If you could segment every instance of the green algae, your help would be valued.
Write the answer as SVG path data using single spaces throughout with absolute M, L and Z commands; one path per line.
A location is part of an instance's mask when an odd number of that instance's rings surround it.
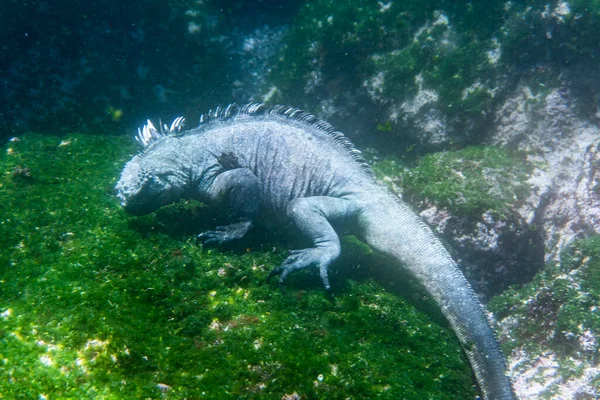
M 7 144 L 0 163 L 0 367 L 5 378 L 0 381 L 0 397 L 20 399 L 39 398 L 87 398 L 110 399 L 139 398 L 278 398 L 297 393 L 303 398 L 364 398 L 449 399 L 474 397 L 470 368 L 454 335 L 444 322 L 376 284 L 369 276 L 376 263 L 362 246 L 350 243 L 339 270 L 345 270 L 344 285 L 334 300 L 325 294 L 316 275 L 307 270 L 289 278 L 285 291 L 266 281 L 269 270 L 283 261 L 286 253 L 276 241 L 260 244 L 262 237 L 247 241 L 242 248 L 208 249 L 195 242 L 193 233 L 213 226 L 213 213 L 198 202 L 182 202 L 145 217 L 134 218 L 125 214 L 114 197 L 112 189 L 124 162 L 136 151 L 129 138 L 85 135 L 49 136 L 26 134 Z
M 522 155 L 512 153 L 504 149 L 492 146 L 472 146 L 460 150 L 431 153 L 416 159 L 408 150 L 407 155 L 401 159 L 396 157 L 387 157 L 373 163 L 373 169 L 377 177 L 387 183 L 397 183 L 392 190 L 400 190 L 405 197 L 415 205 L 424 200 L 463 216 L 478 216 L 483 212 L 490 211 L 498 215 L 506 213 L 509 207 L 513 207 L 526 198 L 531 188 L 526 182 L 532 170 L 532 165 L 526 161 Z
M 600 34 L 596 28 L 600 20 L 600 3 L 596 0 L 572 0 L 568 2 L 551 3 L 540 1 L 532 2 L 528 8 L 515 7 L 507 16 L 504 29 L 499 36 L 503 47 L 503 58 L 506 62 L 516 65 L 536 65 L 541 61 L 548 67 L 554 69 L 556 77 L 565 66 L 582 65 L 597 62 L 597 49 L 600 42 Z
M 405 164 L 401 160 L 396 157 L 386 157 L 380 160 L 374 161 L 371 165 L 376 177 L 380 179 L 383 179 L 401 176 L 405 171 Z
M 480 143 L 495 112 L 515 83 L 515 76 L 527 83 L 534 93 L 561 86 L 561 81 L 570 81 L 563 72 L 578 74 L 578 68 L 596 64 L 599 35 L 597 28 L 600 12 L 597 0 L 580 0 L 568 2 L 508 2 L 496 0 L 464 3 L 435 0 L 420 2 L 412 1 L 378 2 L 355 0 L 341 3 L 324 0 L 307 1 L 296 15 L 284 40 L 281 52 L 272 59 L 273 66 L 262 89 L 270 102 L 292 103 L 318 113 L 315 105 L 344 110 L 350 98 L 360 103 L 366 98 L 385 109 L 393 104 L 388 114 L 397 115 L 401 123 L 391 133 L 397 143 L 406 141 L 406 128 L 416 128 L 411 141 L 418 140 L 419 127 L 411 127 L 413 118 L 421 119 L 417 114 L 430 112 L 447 125 L 447 132 L 455 143 Z M 579 105 L 587 115 L 592 115 L 593 93 L 584 84 L 575 90 Z M 373 120 L 380 117 L 375 110 Z
M 361 77 L 372 67 L 364 62 L 375 51 L 382 51 L 405 46 L 410 40 L 410 36 L 416 21 L 424 21 L 430 12 L 430 6 L 423 7 L 421 2 L 407 1 L 402 4 L 389 3 L 389 10 L 382 12 L 382 5 L 368 0 L 357 0 L 346 2 L 333 2 L 324 0 L 308 1 L 298 14 L 286 38 L 284 48 L 277 57 L 278 68 L 272 70 L 268 85 L 274 85 L 279 89 L 280 97 L 274 100 L 281 102 L 292 100 L 299 93 L 305 92 L 304 87 L 315 77 L 310 74 L 316 71 L 323 74 L 322 79 L 354 86 L 361 83 Z M 284 94 L 292 96 L 287 99 Z
M 383 76 L 381 87 L 375 89 L 383 98 L 394 101 L 411 99 L 421 89 L 418 80 L 422 81 L 423 89 L 433 89 L 438 95 L 437 105 L 448 116 L 484 117 L 492 111 L 492 93 L 481 85 L 492 79 L 495 66 L 490 61 L 489 52 L 498 46 L 496 36 L 507 16 L 504 2 L 495 0 L 482 3 L 459 4 L 455 2 L 433 1 L 372 2 L 363 0 L 336 3 L 324 0 L 309 1 L 301 9 L 284 40 L 283 50 L 276 56 L 277 68 L 273 68 L 264 89 L 265 93 L 274 87 L 278 89 L 277 95 L 269 100 L 280 102 L 298 101 L 298 94 L 303 93 L 304 102 L 308 108 L 319 97 L 319 84 L 326 84 L 328 93 L 333 88 L 344 87 L 346 91 L 360 91 L 366 77 Z
M 523 158 L 497 147 L 489 146 L 487 147 L 469 147 L 455 151 L 447 151 L 428 154 L 419 159 L 415 166 L 401 173 L 401 183 L 406 195 L 414 201 L 426 200 L 462 215 L 479 215 L 483 212 L 489 211 L 501 215 L 527 197 L 530 188 L 526 181 L 532 168 Z
M 549 349 L 556 353 L 561 376 L 566 379 L 580 376 L 585 366 L 580 360 L 588 360 L 595 365 L 599 345 L 594 339 L 585 343 L 587 338 L 597 337 L 600 332 L 600 316 L 597 311 L 600 300 L 600 235 L 592 237 L 575 241 L 565 248 L 561 254 L 561 261 L 549 263 L 544 270 L 537 275 L 531 283 L 521 286 L 515 286 L 491 300 L 488 306 L 499 318 L 510 317 L 520 322 L 511 330 L 509 339 L 504 346 L 506 351 L 519 347 L 527 350 L 532 360 Z M 574 363 L 573 358 L 580 361 Z M 600 388 L 596 380 L 596 388 Z
M 406 100 L 417 94 L 420 88 L 416 77 L 421 76 L 423 88 L 434 90 L 438 96 L 437 104 L 446 115 L 478 116 L 489 112 L 491 108 L 491 92 L 481 87 L 473 86 L 479 81 L 490 75 L 491 67 L 487 53 L 492 45 L 491 39 L 482 41 L 469 32 L 456 33 L 444 22 L 427 28 L 405 47 L 374 58 L 372 69 L 378 73 L 384 73 L 384 78 L 381 93 L 385 98 Z

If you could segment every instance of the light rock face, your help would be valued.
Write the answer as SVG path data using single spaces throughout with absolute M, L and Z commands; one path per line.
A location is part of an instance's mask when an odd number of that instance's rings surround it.
M 583 256 L 579 267 L 574 270 L 556 273 L 543 272 L 543 277 L 528 285 L 535 273 L 544 270 L 544 261 L 551 264 L 560 261 L 561 253 L 572 241 L 600 233 L 600 132 L 598 121 L 597 83 L 590 82 L 590 73 L 572 71 L 563 72 L 558 87 L 540 90 L 535 84 L 523 79 L 498 102 L 486 143 L 520 152 L 534 168 L 527 182 L 531 185 L 530 195 L 522 202 L 516 202 L 510 207 L 514 212 L 499 219 L 490 214 L 465 218 L 424 201 L 420 206 L 421 215 L 455 250 L 459 263 L 478 294 L 485 298 L 502 291 L 510 284 L 525 283 L 525 288 L 516 290 L 522 296 L 498 321 L 501 342 L 514 345 L 509 361 L 517 394 L 523 399 L 594 399 L 599 397 L 597 380 L 600 375 L 598 367 L 599 331 L 587 325 L 597 311 L 597 295 L 586 290 L 583 279 L 590 258 Z M 570 312 L 575 325 L 568 329 L 560 326 Z M 570 299 L 557 289 L 567 287 Z
M 530 181 L 533 190 L 531 195 L 519 212 L 530 223 L 536 220 L 544 228 L 546 239 L 546 260 L 557 260 L 561 250 L 574 239 L 595 233 L 600 233 L 600 192 L 598 167 L 600 163 L 600 131 L 597 126 L 577 116 L 566 89 L 555 89 L 546 94 L 533 95 L 530 89 L 525 85 L 521 85 L 507 99 L 496 114 L 495 129 L 490 141 L 491 144 L 513 148 L 526 152 L 528 158 L 536 167 Z
M 490 143 L 524 151 L 528 158 L 536 167 L 529 181 L 532 186 L 531 195 L 518 211 L 528 223 L 534 223 L 543 229 L 546 250 L 545 257 L 547 262 L 559 261 L 561 251 L 573 240 L 600 233 L 600 131 L 594 119 L 593 104 L 589 105 L 587 117 L 582 113 L 571 88 L 580 86 L 586 75 L 581 76 L 570 89 L 567 85 L 534 95 L 526 83 L 520 84 L 497 111 Z M 579 298 L 590 298 L 594 296 L 581 288 L 580 272 L 576 270 L 567 274 L 556 276 L 546 284 L 541 284 L 525 302 L 526 316 L 514 308 L 510 315 L 500 321 L 501 332 L 500 337 L 503 342 L 509 343 L 524 339 L 515 332 L 523 331 L 524 317 L 539 321 L 539 337 L 533 340 L 540 345 L 539 351 L 533 351 L 524 344 L 515 347 L 509 360 L 517 393 L 524 399 L 536 399 L 543 395 L 553 399 L 589 399 L 598 398 L 597 378 L 600 373 L 597 362 L 598 346 L 597 333 L 580 324 L 572 331 L 564 331 L 556 327 L 557 313 L 567 312 L 550 285 L 556 281 L 564 281 Z M 569 356 L 555 347 L 556 343 L 570 342 L 572 350 Z M 565 378 L 562 372 L 567 364 L 581 372 Z M 584 259 L 581 269 L 586 268 Z M 598 312 L 592 307 L 590 313 Z
M 598 264 L 590 262 L 590 258 L 579 253 L 575 269 L 557 274 L 547 273 L 530 288 L 521 293 L 517 302 L 499 322 L 499 339 L 504 343 L 511 344 L 516 343 L 509 358 L 509 365 L 516 391 L 521 399 L 534 399 L 545 398 L 557 400 L 568 399 L 597 399 L 599 394 L 597 379 L 600 375 L 600 370 L 597 360 L 599 350 L 597 329 L 592 328 L 597 310 L 597 293 L 590 292 L 584 278 L 589 272 L 589 268 L 597 268 Z M 573 256 L 577 251 L 565 257 Z
M 585 150 L 582 168 L 583 174 L 579 180 L 575 193 L 577 214 L 584 217 L 585 228 L 591 232 L 597 233 L 600 229 L 600 138 L 596 138 Z
M 560 400 L 565 399 L 596 399 L 597 394 L 593 386 L 593 382 L 598 374 L 600 374 L 600 368 L 594 367 L 590 367 L 584 368 L 580 377 L 567 380 L 562 378 L 558 372 L 564 360 L 558 360 L 556 354 L 550 351 L 544 353 L 535 360 L 531 360 L 531 355 L 526 351 L 520 350 L 514 352 L 509 367 L 513 374 L 513 384 L 520 398 L 525 400 L 530 399 L 538 399 L 542 395 L 548 392 L 548 389 L 554 387 L 555 393 L 550 399 Z M 582 361 L 575 359 L 568 360 L 578 367 L 582 366 Z M 523 365 L 529 365 L 529 368 L 523 369 Z
M 406 132 L 414 133 L 415 138 L 419 141 L 421 145 L 430 148 L 438 148 L 449 143 L 453 137 L 449 136 L 447 119 L 441 111 L 437 104 L 439 96 L 434 90 L 423 87 L 423 79 L 420 74 L 415 77 L 415 83 L 417 87 L 417 92 L 414 96 L 399 103 L 391 105 L 389 113 L 390 121 L 403 127 Z
M 407 54 L 411 52 L 409 46 L 403 49 L 392 51 L 388 53 L 371 55 L 371 60 L 377 67 L 377 72 L 362 83 L 370 102 L 375 103 L 380 110 L 379 118 L 392 123 L 400 137 L 405 136 L 416 142 L 427 151 L 440 150 L 454 143 L 459 143 L 479 133 L 488 118 L 485 112 L 467 116 L 463 113 L 449 113 L 443 106 L 447 99 L 440 99 L 440 91 L 425 79 L 423 70 L 413 69 L 406 75 L 413 75 L 398 92 L 390 93 L 388 81 L 394 81 L 399 79 L 394 72 L 400 64 L 413 62 Z M 440 11 L 435 11 L 432 19 L 417 29 L 414 35 L 412 46 L 432 47 L 438 55 L 449 55 L 459 50 L 459 36 L 454 25 L 450 23 L 447 15 Z M 463 91 L 462 100 L 466 99 L 478 90 L 485 90 L 492 98 L 494 94 L 485 83 L 477 82 Z M 497 42 L 492 42 L 490 65 L 496 63 L 498 56 L 494 52 L 497 48 Z M 395 59 L 398 64 L 390 66 Z M 407 59 L 399 62 L 403 55 Z

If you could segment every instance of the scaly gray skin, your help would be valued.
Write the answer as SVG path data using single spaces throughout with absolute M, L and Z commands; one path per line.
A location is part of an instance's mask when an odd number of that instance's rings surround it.
M 374 182 L 371 172 L 347 139 L 328 124 L 297 109 L 251 104 L 240 108 L 234 105 L 203 115 L 199 127 L 181 133 L 184 119 L 180 118 L 159 132 L 149 120 L 136 139 L 146 148 L 126 165 L 116 187 L 117 195 L 125 209 L 132 214 L 145 214 L 182 198 L 194 198 L 207 203 L 227 207 L 237 217 L 233 223 L 199 235 L 206 242 L 223 243 L 243 237 L 258 218 L 279 224 L 292 224 L 314 243 L 314 247 L 295 251 L 272 273 L 279 274 L 281 283 L 291 272 L 312 266 L 318 267 L 325 288 L 329 289 L 328 267 L 340 255 L 340 240 L 333 227 L 339 223 L 355 227 L 355 234 L 377 251 L 389 257 L 399 266 L 407 268 L 422 284 L 435 300 L 450 323 L 468 356 L 485 399 L 496 400 L 516 399 L 509 378 L 505 376 L 506 364 L 482 307 L 465 278 L 438 239 L 411 209 Z

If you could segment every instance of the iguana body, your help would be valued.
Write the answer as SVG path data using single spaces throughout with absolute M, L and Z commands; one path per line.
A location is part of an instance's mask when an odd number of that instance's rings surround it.
M 177 119 L 171 127 L 158 132 L 149 121 L 137 138 L 146 149 L 126 165 L 116 189 L 123 206 L 131 213 L 144 214 L 181 198 L 195 198 L 205 202 L 227 207 L 238 217 L 234 223 L 200 235 L 205 241 L 221 243 L 242 237 L 250 228 L 253 220 L 259 218 L 280 224 L 292 224 L 313 242 L 314 247 L 295 251 L 275 271 L 282 282 L 290 272 L 311 266 L 318 268 L 325 287 L 329 289 L 328 266 L 340 255 L 340 241 L 333 227 L 339 223 L 354 227 L 356 235 L 377 251 L 391 258 L 399 266 L 406 268 L 418 279 L 439 305 L 465 349 L 485 399 L 515 399 L 509 380 L 505 375 L 506 364 L 483 310 L 470 286 L 446 250 L 432 232 L 411 209 L 374 182 L 369 169 L 347 139 L 328 124 L 311 115 L 295 109 L 252 104 L 240 108 L 232 106 L 204 115 L 198 128 L 180 132 L 183 119 Z

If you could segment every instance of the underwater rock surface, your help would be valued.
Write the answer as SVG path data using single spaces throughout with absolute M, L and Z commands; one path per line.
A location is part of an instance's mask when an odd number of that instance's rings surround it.
M 541 92 L 534 96 L 529 86 L 522 84 L 517 87 L 512 96 L 508 98 L 497 114 L 497 123 L 495 131 L 490 140 L 492 144 L 522 150 L 536 167 L 529 182 L 532 186 L 532 192 L 530 197 L 520 210 L 521 215 L 528 220 L 538 219 L 545 232 L 547 253 L 547 260 L 558 258 L 561 250 L 574 239 L 600 233 L 600 226 L 598 219 L 600 212 L 600 195 L 598 183 L 598 145 L 600 141 L 600 130 L 597 124 L 580 116 L 573 102 L 572 91 L 565 85 L 559 88 Z

